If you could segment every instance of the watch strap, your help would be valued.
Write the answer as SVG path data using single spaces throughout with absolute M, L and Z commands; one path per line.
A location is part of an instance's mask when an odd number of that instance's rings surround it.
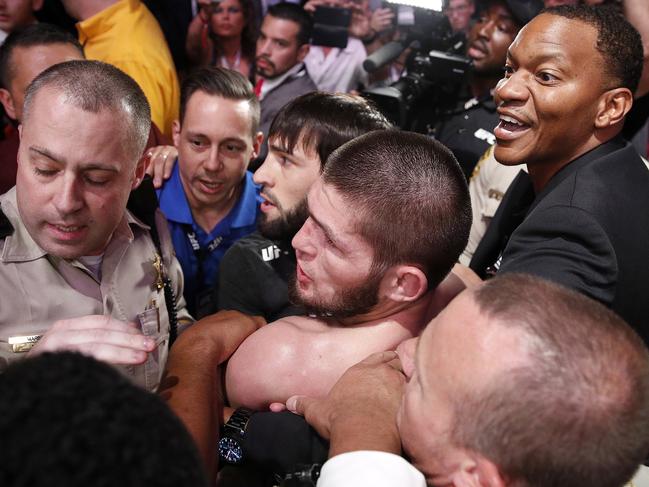
M 254 412 L 252 409 L 241 407 L 235 410 L 223 427 L 223 434 L 229 436 L 236 436 L 243 437 L 250 418 Z

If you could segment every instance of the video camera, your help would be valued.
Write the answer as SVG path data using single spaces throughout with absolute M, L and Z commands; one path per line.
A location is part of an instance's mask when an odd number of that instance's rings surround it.
M 370 73 L 395 60 L 409 47 L 413 49 L 406 62 L 406 74 L 389 86 L 373 88 L 363 91 L 362 95 L 375 103 L 388 119 L 401 129 L 412 129 L 422 117 L 436 119 L 439 113 L 455 105 L 458 96 L 472 69 L 471 60 L 464 56 L 466 40 L 463 35 L 454 35 L 447 17 L 441 11 L 441 0 L 436 11 L 430 7 L 436 2 L 430 0 L 426 2 L 427 8 L 412 6 L 413 0 L 409 0 L 410 7 L 397 0 L 390 0 L 389 5 L 396 10 L 397 28 L 401 30 L 404 40 L 391 42 L 376 51 L 365 60 L 363 67 Z

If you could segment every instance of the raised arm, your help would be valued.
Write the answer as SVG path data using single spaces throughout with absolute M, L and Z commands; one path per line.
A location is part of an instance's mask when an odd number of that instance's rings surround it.
M 221 384 L 220 365 L 229 358 L 243 340 L 266 322 L 260 317 L 250 317 L 234 311 L 224 311 L 204 318 L 193 325 L 181 334 L 170 351 L 166 373 L 160 388 L 160 393 L 183 422 L 192 436 L 205 463 L 208 474 L 213 479 L 216 473 L 218 432 L 222 419 L 224 402 Z

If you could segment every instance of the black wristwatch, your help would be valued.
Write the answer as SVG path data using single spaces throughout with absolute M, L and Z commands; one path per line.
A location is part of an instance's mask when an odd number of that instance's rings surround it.
M 244 461 L 243 440 L 247 425 L 251 416 L 255 412 L 249 409 L 241 407 L 235 410 L 225 425 L 223 425 L 220 438 L 218 444 L 218 451 L 220 460 L 230 464 L 240 464 Z

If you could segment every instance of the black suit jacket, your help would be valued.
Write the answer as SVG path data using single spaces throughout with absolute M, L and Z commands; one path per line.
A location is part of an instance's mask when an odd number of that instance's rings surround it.
M 645 341 L 649 343 L 649 191 L 649 171 L 636 151 L 619 137 L 598 147 L 562 168 L 535 198 L 525 214 L 525 204 L 533 195 L 529 178 L 523 174 L 519 175 L 508 191 L 471 263 L 471 267 L 483 277 L 488 266 L 495 265 L 499 272 L 524 272 L 540 276 L 574 289 L 600 301 L 614 310 L 635 328 Z

